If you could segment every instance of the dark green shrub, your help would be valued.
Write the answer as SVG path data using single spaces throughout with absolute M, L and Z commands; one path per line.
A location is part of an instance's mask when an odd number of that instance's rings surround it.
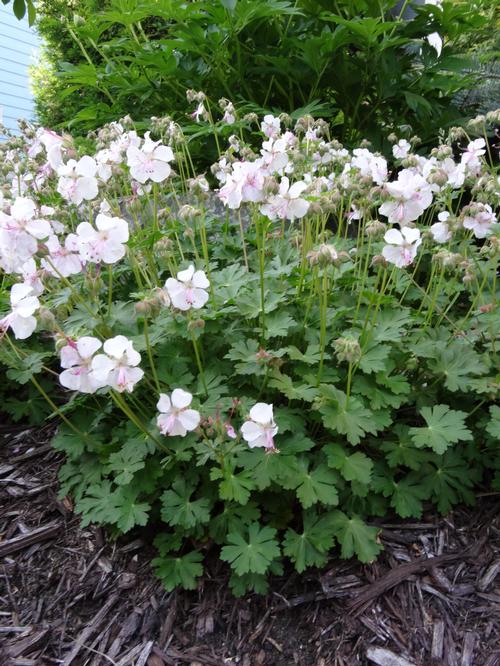
M 484 29 L 487 19 L 484 13 L 471 11 L 471 3 L 444 2 L 442 8 L 430 5 L 415 8 L 416 16 L 411 20 L 398 19 L 393 1 L 341 0 L 333 5 L 325 0 L 260 0 L 209 0 L 205 2 L 185 2 L 181 0 L 111 0 L 101 12 L 96 12 L 96 1 L 86 0 L 61 10 L 66 17 L 63 31 L 59 18 L 62 3 L 41 2 L 39 25 L 51 44 L 60 39 L 60 68 L 50 111 L 63 126 L 87 130 L 131 112 L 136 119 L 169 113 L 184 122 L 191 107 L 186 103 L 185 88 L 203 90 L 214 102 L 223 96 L 235 100 L 240 109 L 292 111 L 299 108 L 328 117 L 338 137 L 351 142 L 366 136 L 380 144 L 381 136 L 396 125 L 409 124 L 424 140 L 436 136 L 440 128 L 456 122 L 460 112 L 452 100 L 457 92 L 470 87 L 475 78 L 465 71 L 469 63 L 460 55 L 465 35 L 470 42 Z M 425 37 L 437 31 L 445 42 L 440 58 Z M 42 108 L 47 95 L 42 84 L 38 97 Z M 43 121 L 49 115 L 40 108 Z

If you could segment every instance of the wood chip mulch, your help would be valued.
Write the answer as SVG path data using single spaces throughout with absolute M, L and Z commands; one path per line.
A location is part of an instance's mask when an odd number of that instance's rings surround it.
M 296 664 L 307 666 L 500 666 L 500 523 L 498 495 L 484 494 L 474 509 L 460 508 L 444 518 L 429 512 L 421 522 L 399 522 L 381 525 L 385 553 L 372 566 L 333 558 L 325 569 L 301 575 L 290 572 L 273 580 L 268 597 L 232 598 L 227 586 L 227 568 L 215 558 L 196 592 L 166 592 L 152 574 L 149 562 L 155 551 L 150 544 L 153 535 L 143 531 L 113 542 L 100 528 L 81 529 L 69 498 L 57 500 L 57 471 L 62 458 L 50 448 L 51 429 L 30 430 L 0 424 L 0 666 L 108 666 L 226 666 L 288 666 Z

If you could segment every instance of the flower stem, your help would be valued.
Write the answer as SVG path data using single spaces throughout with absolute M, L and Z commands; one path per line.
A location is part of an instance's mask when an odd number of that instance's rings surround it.
M 206 382 L 203 366 L 199 350 L 198 342 L 194 333 L 194 331 L 190 330 L 191 337 L 194 351 L 199 372 L 200 377 L 203 387 L 205 396 L 208 396 L 208 392 Z
M 158 392 L 158 394 L 161 393 L 161 389 L 156 370 L 152 353 L 148 329 L 148 324 L 147 317 L 144 317 L 144 334 L 147 351 L 149 361 L 151 370 L 153 377 L 154 382 Z

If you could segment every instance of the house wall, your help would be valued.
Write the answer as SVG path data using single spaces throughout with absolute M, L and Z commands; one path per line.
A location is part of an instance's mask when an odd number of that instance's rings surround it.
M 3 122 L 8 128 L 17 130 L 17 118 L 33 119 L 34 115 L 34 107 L 29 82 L 29 65 L 34 63 L 39 43 L 39 39 L 34 30 L 29 27 L 27 17 L 20 21 L 15 18 L 12 8 L 12 3 L 6 6 L 0 3 L 0 118 L 3 111 Z

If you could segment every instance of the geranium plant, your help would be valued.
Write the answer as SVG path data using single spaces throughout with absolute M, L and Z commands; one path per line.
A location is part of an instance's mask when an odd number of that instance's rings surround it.
M 304 116 L 291 128 L 269 115 L 262 122 L 263 141 L 257 152 L 234 135 L 209 174 L 194 174 L 186 139 L 171 121 L 155 120 L 143 139 L 127 120 L 104 127 L 91 151 L 78 151 L 70 137 L 31 127 L 1 144 L 2 196 L 0 202 L 1 332 L 0 353 L 10 392 L 33 401 L 30 383 L 43 398 L 59 424 L 53 445 L 67 455 L 60 473 L 62 495 L 71 494 L 84 525 L 97 521 L 121 533 L 151 521 L 157 528 L 155 568 L 167 587 L 195 587 L 206 553 L 215 551 L 232 569 L 231 585 L 236 594 L 266 590 L 266 577 L 291 562 L 298 571 L 324 564 L 337 544 L 342 556 L 372 561 L 381 549 L 373 519 L 393 511 L 402 517 L 420 517 L 426 502 L 444 513 L 458 502 L 473 502 L 478 483 L 500 485 L 500 430 L 498 340 L 499 181 L 485 138 L 456 130 L 427 156 L 416 153 L 415 141 L 392 135 L 393 155 L 390 161 L 365 145 L 350 151 L 328 137 L 327 125 Z M 26 412 L 11 396 L 3 406 L 18 419 Z M 467 147 L 454 154 L 457 137 Z

